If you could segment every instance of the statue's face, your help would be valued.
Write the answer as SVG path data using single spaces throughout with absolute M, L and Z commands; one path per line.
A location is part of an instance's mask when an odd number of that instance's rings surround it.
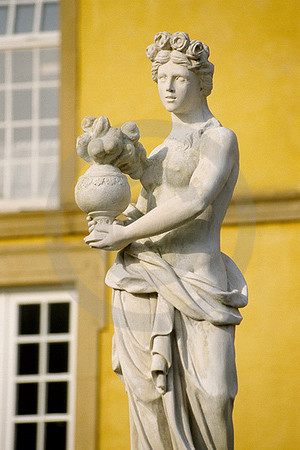
M 158 70 L 158 89 L 161 101 L 166 110 L 170 112 L 181 114 L 189 113 L 199 106 L 201 101 L 200 98 L 200 81 L 198 76 L 193 72 L 181 65 L 173 63 L 172 61 L 168 61 L 168 63 L 161 65 Z

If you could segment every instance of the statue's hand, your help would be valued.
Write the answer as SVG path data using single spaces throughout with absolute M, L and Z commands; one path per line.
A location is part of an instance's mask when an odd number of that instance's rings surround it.
M 126 228 L 122 225 L 121 225 L 116 222 L 112 224 L 108 225 L 109 224 L 98 223 L 94 224 L 93 229 L 95 229 L 99 238 L 98 240 L 90 243 L 89 246 L 92 248 L 97 248 L 109 251 L 119 250 L 125 247 L 132 242 L 132 239 L 128 239 L 125 232 Z
M 92 217 L 88 215 L 86 218 L 86 219 L 88 222 L 88 228 L 90 234 L 93 231 L 96 224 L 96 222 Z

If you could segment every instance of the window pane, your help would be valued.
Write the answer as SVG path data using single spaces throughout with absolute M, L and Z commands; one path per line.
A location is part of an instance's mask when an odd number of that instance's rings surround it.
M 0 91 L 0 121 L 4 121 L 5 117 L 5 96 L 3 91 Z
M 48 305 L 48 333 L 65 333 L 69 332 L 69 303 L 53 303 Z
M 34 5 L 18 5 L 16 8 L 16 16 L 14 30 L 15 33 L 23 33 L 32 32 L 33 25 Z
M 32 50 L 26 51 L 12 51 L 12 82 L 21 82 L 32 81 Z
M 32 91 L 30 90 L 17 90 L 13 91 L 13 105 L 12 112 L 13 120 L 23 120 L 30 119 L 32 115 Z
M 58 30 L 59 28 L 58 4 L 56 3 L 45 3 L 43 6 L 42 16 L 41 31 L 49 31 Z
M 41 127 L 40 128 L 40 138 L 39 151 L 40 155 L 46 156 L 53 156 L 58 154 L 58 143 L 59 145 L 58 136 L 58 127 L 54 126 L 43 126 Z
M 31 155 L 32 141 L 32 129 L 28 127 L 16 128 L 13 131 L 13 145 L 12 152 L 13 156 L 28 157 Z
M 46 413 L 67 413 L 67 394 L 68 382 L 47 382 L 46 385 L 47 398 L 46 405 Z
M 8 7 L 6 6 L 0 6 L 0 35 L 6 34 L 7 20 Z
M 18 360 L 17 373 L 18 375 L 37 374 L 38 370 L 39 360 L 38 361 L 39 353 L 39 344 L 18 344 Z
M 12 198 L 23 198 L 23 199 L 31 197 L 31 166 L 28 164 L 13 164 L 12 168 L 11 181 L 11 192 Z
M 40 118 L 56 118 L 58 115 L 58 92 L 57 88 L 43 88 L 45 89 L 40 89 Z
M 64 342 L 60 343 L 48 343 L 48 373 L 59 373 L 68 371 L 68 342 Z
M 15 445 L 14 449 L 17 450 L 22 450 L 26 449 L 35 450 L 36 448 L 37 423 L 20 423 L 15 425 Z
M 0 159 L 1 161 L 4 157 L 4 141 L 5 133 L 4 129 L 0 129 Z
M 30 304 L 28 305 L 19 305 L 19 330 L 18 334 L 20 335 L 35 334 L 39 334 L 40 322 L 40 304 Z
M 4 52 L 0 52 L 0 83 L 4 83 L 5 77 L 4 66 L 5 68 L 4 62 L 5 64 L 5 56 Z M 0 14 L 1 16 L 1 11 Z
M 57 167 L 57 163 L 41 163 L 39 168 L 38 187 L 38 192 L 39 196 L 52 198 L 56 197 L 58 190 Z
M 37 414 L 38 387 L 38 383 L 24 383 L 22 384 L 17 384 L 16 387 L 17 391 L 16 398 L 16 414 L 19 415 Z
M 40 79 L 43 80 L 54 80 L 59 78 L 59 54 L 58 49 L 44 49 L 40 50 Z
M 45 440 L 45 449 L 48 450 L 65 450 L 66 448 L 66 437 L 67 423 L 65 422 L 51 422 L 44 424 L 46 425 Z

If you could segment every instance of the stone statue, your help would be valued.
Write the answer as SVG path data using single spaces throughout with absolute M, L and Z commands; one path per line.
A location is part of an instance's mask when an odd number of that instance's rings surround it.
M 154 43 L 147 48 L 147 55 L 152 63 L 152 78 L 157 84 L 162 105 L 171 113 L 173 126 L 170 135 L 153 151 L 148 159 L 141 157 L 138 176 L 143 186 L 136 205 L 130 204 L 125 211 L 127 221 L 104 221 L 89 217 L 89 230 L 95 235 L 89 241 L 90 247 L 108 250 L 120 250 L 113 266 L 107 274 L 106 283 L 113 288 L 113 315 L 115 330 L 113 345 L 113 368 L 124 382 L 129 399 L 131 442 L 131 449 L 208 449 L 227 450 L 233 448 L 232 408 L 237 389 L 234 344 L 235 327 L 242 319 L 238 309 L 247 305 L 247 288 L 244 278 L 232 260 L 220 251 L 220 229 L 238 177 L 239 159 L 237 139 L 234 133 L 221 125 L 208 108 L 207 97 L 212 90 L 213 64 L 208 61 L 209 47 L 198 40 L 191 40 L 185 32 L 155 34 Z

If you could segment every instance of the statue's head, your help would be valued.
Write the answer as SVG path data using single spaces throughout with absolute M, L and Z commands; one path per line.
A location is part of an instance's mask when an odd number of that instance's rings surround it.
M 146 50 L 147 57 L 149 58 L 152 63 L 152 79 L 156 82 L 158 82 L 158 76 L 159 68 L 170 61 L 173 63 L 184 67 L 195 74 L 199 77 L 199 89 L 206 98 L 211 92 L 213 84 L 212 81 L 214 69 L 214 65 L 208 60 L 209 54 L 209 47 L 205 44 L 197 40 L 190 40 L 188 34 L 183 32 L 177 32 L 173 34 L 166 32 L 158 32 L 154 38 L 154 43 L 148 46 Z

